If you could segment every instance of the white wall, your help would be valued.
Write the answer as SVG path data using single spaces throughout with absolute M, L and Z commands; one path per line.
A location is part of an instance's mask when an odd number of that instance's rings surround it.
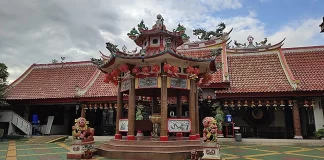
M 316 100 L 315 98 L 315 106 L 313 110 L 314 112 L 315 126 L 316 130 L 318 130 L 322 128 L 324 128 L 324 121 L 323 110 L 324 104 L 321 104 L 320 99 L 321 98 L 317 98 Z

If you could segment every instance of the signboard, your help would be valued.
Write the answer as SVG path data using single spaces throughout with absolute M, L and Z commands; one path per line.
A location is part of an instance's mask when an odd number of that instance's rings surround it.
M 190 132 L 191 130 L 191 123 L 190 119 L 168 119 L 168 131 L 171 132 Z
M 122 92 L 128 90 L 129 90 L 130 84 L 130 80 L 128 79 L 129 80 L 122 81 L 121 84 L 121 90 Z
M 128 132 L 128 119 L 120 119 L 119 122 L 119 131 L 122 132 Z
M 138 78 L 138 88 L 146 88 L 157 87 L 158 85 L 158 78 L 156 77 L 148 77 L 144 78 Z
M 173 88 L 179 88 L 186 89 L 187 87 L 187 79 L 175 78 L 170 78 L 170 87 Z
M 226 122 L 230 123 L 231 121 L 232 123 L 232 116 L 230 115 L 226 115 Z

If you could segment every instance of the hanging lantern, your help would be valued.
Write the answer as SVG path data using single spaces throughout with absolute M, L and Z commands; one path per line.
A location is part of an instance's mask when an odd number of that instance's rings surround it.
M 200 72 L 198 68 L 194 68 L 194 74 L 199 75 Z
M 262 101 L 260 99 L 258 102 L 258 107 L 262 107 Z
M 284 101 L 282 99 L 280 102 L 280 106 L 283 107 L 285 106 Z
M 142 72 L 145 73 L 149 73 L 151 70 L 152 69 L 148 66 L 144 66 L 143 68 L 142 66 Z
M 88 110 L 88 109 L 87 105 L 84 105 L 84 109 L 87 110 Z
M 226 100 L 224 103 L 224 107 L 228 107 L 228 102 Z
M 277 107 L 277 102 L 278 101 L 274 100 L 273 105 L 275 107 Z
M 248 105 L 248 101 L 246 99 L 244 102 L 244 106 L 247 107 Z
M 113 80 L 113 84 L 117 86 L 118 85 L 118 81 L 117 80 Z
M 237 106 L 240 107 L 241 107 L 241 103 L 240 99 L 237 103 Z
M 102 111 L 103 108 L 103 105 L 101 104 L 100 103 L 99 107 Z
M 266 106 L 269 107 L 270 105 L 270 101 L 268 99 L 266 102 Z
M 97 104 L 95 104 L 94 109 L 97 110 L 98 109 Z
M 165 73 L 166 72 L 170 71 L 170 70 L 172 66 L 170 64 L 164 63 L 163 69 Z
M 155 72 L 155 73 L 160 71 L 160 66 L 159 65 L 155 65 L 152 67 L 152 71 Z
M 309 103 L 306 99 L 304 102 L 304 107 L 309 107 L 308 103 Z
M 114 69 L 111 73 L 112 77 L 118 77 L 120 73 L 120 70 L 118 68 Z
M 291 100 L 288 101 L 288 106 L 292 107 L 294 105 L 292 103 L 294 102 Z
M 132 70 L 133 75 L 134 74 L 138 74 L 140 71 L 141 70 L 137 67 L 134 67 Z
M 186 73 L 189 74 L 193 74 L 194 72 L 194 68 L 190 66 L 189 65 L 186 69 Z
M 122 64 L 124 65 L 119 66 L 120 71 L 125 72 L 129 71 L 128 65 L 126 64 Z
M 235 105 L 234 106 L 234 101 L 232 99 L 230 107 L 234 107 Z
M 251 102 L 251 107 L 255 107 L 255 104 L 253 99 Z
M 91 104 L 89 106 L 89 110 L 92 110 L 93 108 Z
M 172 66 L 171 69 L 172 74 L 175 74 L 179 72 L 179 67 L 177 66 Z
M 104 107 L 104 109 L 108 109 L 108 106 L 105 102 Z

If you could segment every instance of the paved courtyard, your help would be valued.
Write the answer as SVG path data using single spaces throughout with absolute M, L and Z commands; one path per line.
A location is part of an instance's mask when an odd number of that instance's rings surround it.
M 222 156 L 225 159 L 250 160 L 315 160 L 324 159 L 324 147 L 307 147 L 285 146 L 274 146 L 254 145 L 232 146 L 227 145 L 223 145 L 221 150 Z M 37 144 L 37 142 L 15 141 L 10 141 L 6 142 L 0 142 L 0 160 L 62 160 L 66 160 L 66 154 L 69 148 L 69 141 L 60 142 L 52 143 L 43 143 Z M 100 159 L 104 160 L 105 158 L 96 156 L 92 159 Z M 98 144 L 101 142 L 95 142 Z

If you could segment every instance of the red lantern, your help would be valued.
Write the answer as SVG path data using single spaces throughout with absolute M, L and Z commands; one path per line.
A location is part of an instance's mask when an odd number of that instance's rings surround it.
M 139 73 L 140 71 L 141 70 L 137 67 L 135 67 L 132 69 L 132 73 L 135 74 Z
M 171 65 L 166 63 L 165 62 L 163 68 L 164 72 L 168 72 L 171 68 Z
M 200 72 L 198 68 L 194 68 L 194 74 L 198 75 Z
M 105 75 L 104 83 L 105 81 L 105 83 L 109 83 L 109 80 L 110 82 L 113 78 L 112 75 L 108 73 L 108 74 Z
M 151 69 L 150 68 L 149 66 L 145 66 L 142 68 L 142 72 L 147 73 L 149 73 Z
M 160 70 L 160 66 L 159 65 L 155 65 L 152 67 L 152 71 L 155 72 L 159 72 Z
M 177 66 L 172 66 L 171 71 L 173 74 L 180 72 L 179 71 L 179 67 Z
M 116 85 L 118 85 L 118 81 L 117 80 L 113 80 L 113 84 Z
M 129 70 L 128 65 L 124 64 L 120 66 L 119 69 L 123 72 L 127 72 Z
M 120 73 L 120 70 L 117 68 L 113 70 L 111 74 L 113 77 L 118 77 Z
M 186 69 L 186 73 L 189 74 L 193 74 L 194 70 L 194 68 L 190 66 L 189 65 Z

